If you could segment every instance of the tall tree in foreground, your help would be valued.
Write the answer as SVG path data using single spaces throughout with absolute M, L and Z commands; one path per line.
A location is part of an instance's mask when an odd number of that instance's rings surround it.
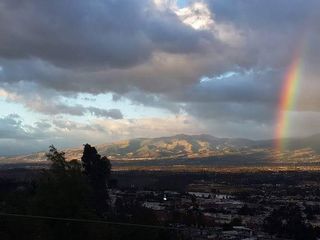
M 70 161 L 66 161 L 64 152 L 58 151 L 54 146 L 50 146 L 49 151 L 46 156 L 51 163 L 50 169 L 44 172 L 38 183 L 33 202 L 34 202 L 34 209 L 36 214 L 39 215 L 63 217 L 90 217 L 89 213 L 91 208 L 88 204 L 88 195 L 90 192 L 90 186 L 86 183 L 85 179 L 82 175 L 81 169 L 81 165 L 77 160 Z
M 31 204 L 29 210 L 29 214 L 50 217 L 86 219 L 92 219 L 97 218 L 94 210 L 91 205 L 88 197 L 92 191 L 81 170 L 81 163 L 75 160 L 71 161 L 66 161 L 64 153 L 57 150 L 54 146 L 50 146 L 47 158 L 51 163 L 50 169 L 44 171 L 37 184 L 34 195 L 31 200 Z M 31 239 L 87 239 L 95 232 L 87 225 L 69 222 L 32 219 L 27 222 L 35 235 Z
M 85 144 L 82 159 L 81 157 L 84 173 L 87 177 L 88 181 L 91 186 L 93 192 L 92 195 L 92 200 L 98 214 L 102 216 L 107 212 L 108 208 L 107 200 L 108 198 L 107 186 L 110 175 L 111 166 L 110 162 L 106 157 L 102 157 L 98 154 L 96 149 L 89 144 Z

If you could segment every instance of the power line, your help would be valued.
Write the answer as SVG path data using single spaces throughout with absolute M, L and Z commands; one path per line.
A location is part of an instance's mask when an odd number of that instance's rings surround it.
M 93 220 L 87 219 L 69 218 L 55 217 L 45 216 L 33 215 L 21 214 L 1 213 L 0 211 L 0 216 L 9 217 L 27 218 L 31 219 L 48 220 L 60 221 L 69 222 L 88 223 L 103 224 L 111 225 L 126 226 L 132 227 L 151 228 L 156 229 L 175 230 L 179 230 L 179 228 L 173 227 L 169 227 L 157 225 L 136 224 L 134 223 L 115 222 L 111 221 Z

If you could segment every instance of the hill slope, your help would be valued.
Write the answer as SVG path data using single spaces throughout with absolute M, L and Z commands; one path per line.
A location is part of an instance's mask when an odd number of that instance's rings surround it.
M 151 138 L 140 138 L 122 141 L 114 143 L 97 145 L 96 147 L 99 153 L 108 157 L 112 160 L 114 165 L 121 164 L 126 165 L 139 164 L 140 161 L 143 165 L 152 164 L 189 164 L 210 165 L 214 163 L 241 165 L 277 163 L 281 164 L 290 163 L 297 163 L 318 164 L 320 158 L 318 154 L 320 149 L 320 134 L 305 138 L 297 139 L 289 139 L 289 151 L 282 153 L 272 150 L 273 140 L 256 141 L 247 139 L 231 138 L 219 138 L 209 135 L 187 135 L 181 134 L 169 137 Z M 37 163 L 45 161 L 45 152 L 40 152 L 34 154 L 11 157 L 0 157 L 0 163 Z M 82 154 L 82 148 L 78 148 L 64 149 L 67 159 L 80 159 Z

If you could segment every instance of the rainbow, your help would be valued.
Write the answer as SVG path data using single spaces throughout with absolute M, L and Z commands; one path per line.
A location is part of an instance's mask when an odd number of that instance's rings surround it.
M 286 142 L 285 138 L 288 136 L 288 132 L 290 129 L 290 123 L 289 112 L 293 110 L 295 105 L 302 73 L 303 63 L 303 59 L 301 55 L 301 51 L 297 51 L 291 63 L 286 72 L 283 83 L 281 93 L 280 99 L 278 107 L 277 118 L 277 123 L 275 131 L 275 146 L 276 150 L 283 152 L 286 147 Z

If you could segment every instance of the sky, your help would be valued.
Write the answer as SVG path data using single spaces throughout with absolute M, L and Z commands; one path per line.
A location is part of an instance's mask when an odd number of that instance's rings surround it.
M 319 45 L 320 29 L 320 0 L 236 0 L 68 0 L 45 1 L 41 0 L 1 0 L 0 5 L 0 155 L 11 155 L 28 153 L 47 149 L 52 143 L 60 148 L 78 146 L 84 143 L 98 144 L 139 137 L 155 137 L 179 134 L 209 134 L 219 137 L 237 137 L 255 139 L 274 139 L 280 100 L 283 93 L 283 82 L 293 58 L 299 58 L 301 70 L 293 108 L 284 110 L 291 127 L 284 137 L 297 137 L 306 136 L 320 132 L 320 86 L 319 75 L 320 49 Z

